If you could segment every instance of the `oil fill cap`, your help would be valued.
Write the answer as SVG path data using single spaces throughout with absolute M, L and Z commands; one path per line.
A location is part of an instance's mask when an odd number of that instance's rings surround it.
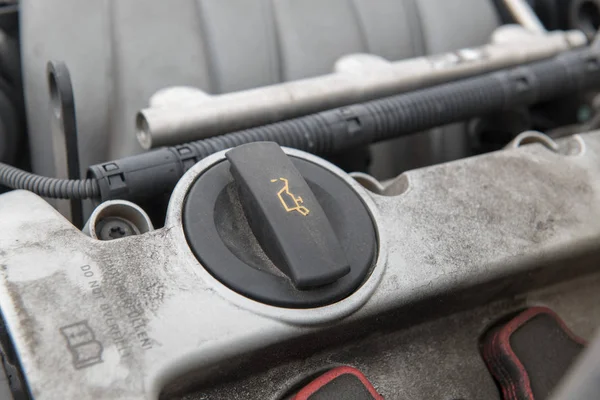
M 257 142 L 236 147 L 226 153 L 226 159 L 214 165 L 199 176 L 190 189 L 184 203 L 183 223 L 188 244 L 202 265 L 217 279 L 235 291 L 255 300 L 282 307 L 305 308 L 325 305 L 342 299 L 356 290 L 367 277 L 374 262 L 377 245 L 375 232 L 371 216 L 357 193 L 341 178 L 324 167 L 301 158 L 290 157 L 274 142 Z
M 350 272 L 350 266 L 325 213 L 303 177 L 290 160 L 277 144 L 268 142 L 240 146 L 228 152 L 226 156 L 231 164 L 230 172 L 234 178 L 244 212 L 252 230 L 262 248 L 277 267 L 290 278 L 297 289 L 305 289 L 330 284 Z

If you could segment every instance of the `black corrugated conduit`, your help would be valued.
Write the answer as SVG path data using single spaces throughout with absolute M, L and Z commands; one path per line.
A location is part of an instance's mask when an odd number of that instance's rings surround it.
M 571 93 L 600 87 L 600 49 L 590 48 L 567 52 L 550 59 L 416 91 L 236 132 L 171 147 L 165 147 L 141 154 L 92 166 L 88 171 L 88 180 L 72 181 L 18 174 L 0 163 L 0 183 L 15 189 L 27 189 L 46 197 L 75 198 L 123 199 L 136 200 L 169 193 L 186 170 L 200 160 L 218 151 L 255 141 L 273 141 L 281 145 L 323 155 L 334 154 L 344 150 L 394 138 L 435 127 L 506 109 L 534 104 Z

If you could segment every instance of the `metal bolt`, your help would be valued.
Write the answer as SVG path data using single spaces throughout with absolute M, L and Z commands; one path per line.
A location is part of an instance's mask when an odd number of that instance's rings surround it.
M 126 233 L 122 226 L 116 226 L 111 228 L 110 227 L 110 231 L 108 235 L 113 238 L 119 238 L 125 236 Z
M 128 221 L 124 219 L 116 217 L 109 217 L 97 223 L 97 235 L 100 240 L 112 240 L 134 235 L 138 233 L 136 228 Z

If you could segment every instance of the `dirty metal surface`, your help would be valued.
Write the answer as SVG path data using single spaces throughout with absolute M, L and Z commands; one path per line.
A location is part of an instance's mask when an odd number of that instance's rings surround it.
M 276 366 L 239 379 L 232 379 L 205 387 L 197 388 L 194 392 L 176 399 L 187 400 L 232 400 L 255 399 L 278 400 L 303 377 L 314 375 L 327 368 L 342 365 L 350 365 L 362 371 L 386 399 L 430 400 L 502 400 L 500 393 L 480 355 L 479 344 L 483 334 L 500 319 L 528 307 L 543 305 L 555 310 L 572 330 L 581 337 L 590 341 L 600 326 L 600 273 L 520 295 L 409 327 L 392 330 L 374 330 L 363 338 L 343 345 L 336 345 L 314 354 L 309 353 L 303 358 L 288 359 Z
M 181 180 L 171 197 L 165 228 L 142 235 L 104 242 L 83 235 L 38 196 L 20 190 L 0 196 L 0 307 L 34 399 L 156 399 L 162 391 L 165 398 L 187 392 L 191 385 L 209 387 L 212 382 L 242 373 L 253 374 L 252 360 L 259 360 L 264 371 L 291 358 L 313 353 L 336 342 L 351 341 L 373 331 L 397 330 L 455 311 L 470 308 L 598 270 L 600 226 L 600 131 L 562 140 L 559 154 L 536 144 L 409 172 L 390 185 L 388 196 L 369 193 L 340 170 L 314 156 L 288 149 L 288 153 L 328 167 L 347 181 L 361 196 L 375 219 L 380 243 L 378 258 L 369 279 L 350 297 L 330 306 L 304 310 L 283 309 L 256 303 L 224 287 L 202 268 L 186 244 L 181 223 L 181 207 L 187 191 L 197 175 L 225 157 L 220 152 L 195 165 Z

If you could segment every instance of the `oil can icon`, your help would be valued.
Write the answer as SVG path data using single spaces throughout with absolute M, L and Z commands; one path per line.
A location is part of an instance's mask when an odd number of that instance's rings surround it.
M 60 331 L 66 340 L 68 348 L 72 355 L 73 366 L 77 369 L 85 368 L 102 362 L 103 345 L 95 337 L 94 333 L 86 321 L 81 321 L 76 323 L 69 325 L 60 328 Z
M 308 208 L 302 205 L 303 200 L 300 196 L 296 196 L 290 192 L 288 179 L 284 178 L 280 178 L 278 179 L 272 179 L 271 182 L 275 182 L 280 181 L 284 182 L 284 186 L 277 193 L 277 195 L 284 208 L 287 212 L 291 212 L 295 211 L 299 213 L 304 216 L 308 215 L 310 211 Z

